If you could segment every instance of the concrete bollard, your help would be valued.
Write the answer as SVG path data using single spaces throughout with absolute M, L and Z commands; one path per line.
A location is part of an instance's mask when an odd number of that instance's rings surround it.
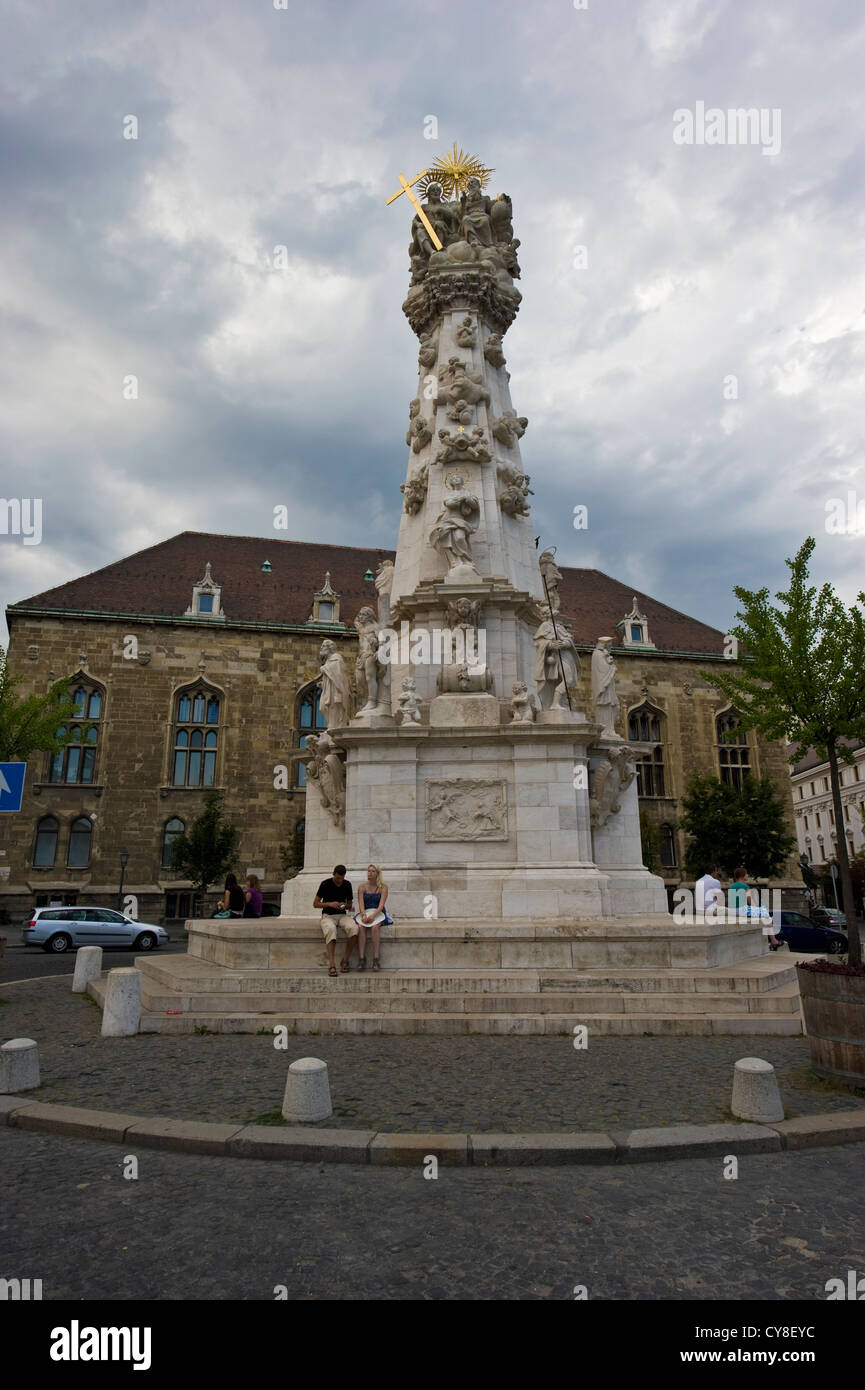
M 774 1067 L 766 1061 L 753 1057 L 748 1057 L 735 1062 L 731 1111 L 739 1119 L 759 1123 L 772 1123 L 784 1120 L 784 1112 Z
M 40 1074 L 37 1042 L 28 1038 L 17 1038 L 7 1042 L 0 1047 L 0 1093 L 9 1094 L 35 1088 L 40 1085 Z
M 85 993 L 88 983 L 97 978 L 102 972 L 102 948 L 97 946 L 86 946 L 77 949 L 72 988 L 72 993 Z
M 108 972 L 101 1032 L 102 1036 L 128 1036 L 138 1033 L 140 1021 L 140 973 L 136 968 L 114 968 Z
M 329 1118 L 332 1113 L 327 1064 L 323 1061 L 315 1058 L 302 1058 L 289 1065 L 282 1109 L 283 1117 L 290 1122 L 313 1122 Z

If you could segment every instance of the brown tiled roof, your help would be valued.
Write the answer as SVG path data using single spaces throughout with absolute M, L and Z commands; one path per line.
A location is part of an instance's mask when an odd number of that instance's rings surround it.
M 374 585 L 362 578 L 368 569 L 374 573 L 381 558 L 394 558 L 394 551 L 274 539 L 233 536 L 187 531 L 82 577 L 12 605 L 7 611 L 9 619 L 33 609 L 76 613 L 179 617 L 190 607 L 193 586 L 201 580 L 209 561 L 214 582 L 222 587 L 222 606 L 229 622 L 303 624 L 312 616 L 312 594 L 322 586 L 327 571 L 333 588 L 341 597 L 341 619 L 349 623 L 363 603 L 376 600 Z M 593 644 L 600 635 L 611 635 L 616 645 L 622 640 L 616 624 L 631 611 L 634 589 L 596 570 L 563 568 L 560 589 L 563 611 L 572 621 L 576 641 Z M 723 651 L 723 634 L 638 591 L 637 603 L 648 620 L 649 636 L 659 650 L 719 654 Z M 269 574 L 260 570 L 265 559 L 273 566 Z

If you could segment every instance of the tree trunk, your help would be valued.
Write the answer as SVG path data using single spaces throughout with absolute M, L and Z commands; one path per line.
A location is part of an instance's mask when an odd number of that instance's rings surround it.
M 840 869 L 841 885 L 843 907 L 846 917 L 849 948 L 849 960 L 851 964 L 860 964 L 862 960 L 861 944 L 856 916 L 841 794 L 841 788 L 836 744 L 834 740 L 827 745 L 837 844 L 837 858 Z

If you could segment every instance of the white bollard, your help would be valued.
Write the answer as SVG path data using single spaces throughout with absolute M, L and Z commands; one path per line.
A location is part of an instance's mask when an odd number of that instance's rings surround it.
M 759 1123 L 772 1123 L 784 1120 L 784 1112 L 774 1067 L 763 1059 L 748 1057 L 735 1062 L 731 1112 L 739 1119 Z
M 133 967 L 112 969 L 108 973 L 101 1032 L 102 1036 L 128 1036 L 138 1033 L 140 1021 L 140 972 Z
M 40 1074 L 37 1042 L 28 1038 L 17 1038 L 7 1042 L 0 1047 L 0 1093 L 9 1094 L 35 1088 L 40 1085 Z
M 290 1122 L 313 1122 L 329 1118 L 332 1113 L 327 1064 L 323 1061 L 315 1058 L 302 1058 L 289 1065 L 282 1109 L 283 1117 Z
M 86 946 L 77 949 L 72 988 L 72 993 L 85 993 L 88 983 L 100 976 L 102 969 L 102 948 L 97 946 Z

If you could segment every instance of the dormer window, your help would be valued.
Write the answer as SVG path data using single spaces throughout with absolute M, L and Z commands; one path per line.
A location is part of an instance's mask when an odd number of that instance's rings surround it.
M 339 596 L 330 584 L 330 572 L 326 572 L 323 587 L 313 595 L 313 612 L 309 621 L 330 624 L 339 622 Z
M 648 628 L 648 621 L 645 615 L 640 610 L 635 595 L 632 600 L 632 610 L 617 625 L 623 634 L 623 644 L 627 647 L 633 647 L 654 648 L 655 644 L 650 640 Z
M 211 565 L 208 561 L 203 579 L 193 587 L 192 602 L 190 607 L 186 611 L 185 616 L 205 616 L 211 618 L 224 618 L 221 608 L 221 586 L 214 582 L 211 572 Z

